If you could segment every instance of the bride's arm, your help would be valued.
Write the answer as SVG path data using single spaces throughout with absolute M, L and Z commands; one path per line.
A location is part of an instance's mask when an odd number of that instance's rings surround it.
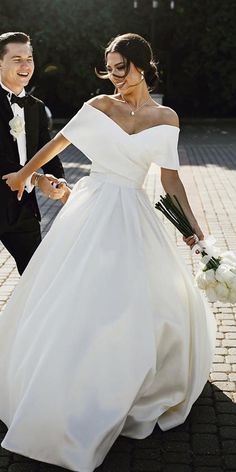
M 66 148 L 70 143 L 62 134 L 59 133 L 39 151 L 35 155 L 25 166 L 17 172 L 7 174 L 2 177 L 3 180 L 6 180 L 6 184 L 10 187 L 13 192 L 18 190 L 17 197 L 20 201 L 24 191 L 26 179 L 37 170 L 52 159 L 55 156 Z
M 179 176 L 178 171 L 169 169 L 161 168 L 161 182 L 164 189 L 166 193 L 168 193 L 172 199 L 174 195 L 177 197 L 190 224 L 193 229 L 199 240 L 203 240 L 204 238 L 203 232 L 199 226 L 197 221 L 193 213 L 188 201 L 184 186 Z M 191 236 L 187 238 L 183 238 L 184 240 L 190 247 L 194 246 L 195 242 L 195 238 Z

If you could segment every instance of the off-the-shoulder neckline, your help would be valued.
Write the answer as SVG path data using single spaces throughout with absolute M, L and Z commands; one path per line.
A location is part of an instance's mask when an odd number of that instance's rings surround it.
M 86 105 L 97 112 L 102 115 L 106 118 L 111 122 L 125 134 L 130 137 L 138 135 L 148 131 L 156 129 L 161 127 L 165 127 L 172 128 L 178 131 L 180 131 L 180 128 L 176 126 L 167 124 L 163 124 L 157 125 L 147 128 L 144 129 L 136 133 L 130 134 L 128 133 L 119 125 L 105 113 L 100 110 L 89 103 L 88 102 L 84 102 L 84 105 Z

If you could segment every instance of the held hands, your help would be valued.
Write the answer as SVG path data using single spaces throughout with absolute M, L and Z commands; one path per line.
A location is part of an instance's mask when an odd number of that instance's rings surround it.
M 61 199 L 63 204 L 67 199 L 70 192 L 66 185 L 52 175 L 48 174 L 44 175 L 40 173 L 38 180 L 38 186 L 42 192 L 48 197 L 54 200 Z M 20 171 L 4 175 L 2 178 L 10 188 L 13 191 L 17 191 L 17 198 L 20 202 L 22 196 L 25 189 L 25 184 L 26 180 L 22 175 L 21 169 Z M 34 181 L 32 183 L 34 186 Z M 66 198 L 64 197 L 66 193 Z
M 46 175 L 41 174 L 38 180 L 38 186 L 44 195 L 54 200 L 62 199 L 67 189 L 67 186 L 62 182 L 50 174 L 44 174 Z

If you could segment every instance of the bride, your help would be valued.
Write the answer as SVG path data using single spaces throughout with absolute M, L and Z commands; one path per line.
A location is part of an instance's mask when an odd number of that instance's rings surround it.
M 149 93 L 157 77 L 156 67 L 153 61 L 150 45 L 139 35 L 129 33 L 117 37 L 110 42 L 105 52 L 106 72 L 97 74 L 102 78 L 109 78 L 116 88 L 115 95 L 96 97 L 87 102 L 63 130 L 18 172 L 2 177 L 21 199 L 26 178 L 72 143 L 84 152 L 92 162 L 91 174 L 78 182 L 71 193 L 67 190 L 63 199 L 68 199 L 51 228 L 31 260 L 0 319 L 0 375 L 2 384 L 0 402 L 0 417 L 9 428 L 1 446 L 9 450 L 38 460 L 55 464 L 80 472 L 91 472 L 101 463 L 119 434 L 141 439 L 151 434 L 157 422 L 164 431 L 184 422 L 193 404 L 200 394 L 208 378 L 214 347 L 215 324 L 189 272 L 152 207 L 142 185 L 152 161 L 161 167 L 161 181 L 166 192 L 177 196 L 197 236 L 203 240 L 203 234 L 191 210 L 178 171 L 179 167 L 177 148 L 179 129 L 178 117 L 173 110 L 155 103 Z M 195 242 L 191 236 L 185 242 L 191 247 Z

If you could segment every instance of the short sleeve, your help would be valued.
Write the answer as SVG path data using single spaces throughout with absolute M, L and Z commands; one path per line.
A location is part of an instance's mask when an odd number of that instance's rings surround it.
M 91 139 L 91 134 L 90 130 L 91 126 L 91 116 L 89 117 L 88 111 L 88 107 L 86 108 L 85 103 L 77 113 L 67 124 L 60 132 L 66 139 L 75 146 L 80 149 L 82 143 L 88 139 Z
M 167 125 L 162 125 L 161 134 L 157 147 L 155 154 L 153 157 L 153 162 L 157 164 L 160 167 L 169 169 L 178 170 L 180 167 L 178 151 L 179 128 L 175 126 Z

